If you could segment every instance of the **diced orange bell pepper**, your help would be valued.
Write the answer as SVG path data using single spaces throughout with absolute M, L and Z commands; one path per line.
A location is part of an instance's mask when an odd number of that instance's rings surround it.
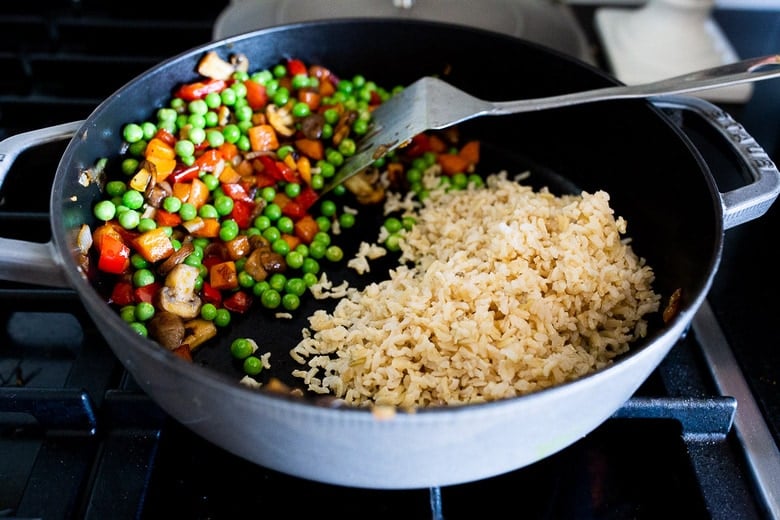
M 444 153 L 437 156 L 437 162 L 441 167 L 444 174 L 449 175 L 453 175 L 457 173 L 462 173 L 466 172 L 470 164 L 467 160 L 458 154 L 448 153 Z
M 221 262 L 212 266 L 209 271 L 209 283 L 214 289 L 223 290 L 228 290 L 238 288 L 238 279 L 236 266 L 234 261 L 230 261 Z
M 163 227 L 159 227 L 140 234 L 133 242 L 133 248 L 146 260 L 153 263 L 166 258 L 175 252 L 171 241 Z
M 314 237 L 319 230 L 319 226 L 313 217 L 307 214 L 295 222 L 294 227 L 294 233 L 303 243 L 309 244 L 313 241 Z
M 253 151 L 273 151 L 279 148 L 278 138 L 276 132 L 272 126 L 268 124 L 263 124 L 251 127 L 247 131 L 247 135 L 250 141 L 250 146 Z
M 208 187 L 200 178 L 196 178 L 191 181 L 191 185 L 189 195 L 187 202 L 198 208 L 204 205 L 207 201 L 210 194 Z
M 167 159 L 175 159 L 176 156 L 174 148 L 160 138 L 154 136 L 148 143 L 145 150 L 145 156 L 148 160 L 149 157 L 157 157 Z
M 470 165 L 474 165 L 479 162 L 480 152 L 480 144 L 478 140 L 473 140 L 464 144 L 463 147 L 459 150 L 458 155 L 467 161 Z
M 294 144 L 297 150 L 303 154 L 314 160 L 321 160 L 324 156 L 324 149 L 322 141 L 315 139 L 302 138 L 296 140 Z

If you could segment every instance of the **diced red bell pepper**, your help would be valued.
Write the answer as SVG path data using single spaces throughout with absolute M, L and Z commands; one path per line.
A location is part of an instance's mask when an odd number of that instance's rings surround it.
M 133 284 L 128 281 L 119 281 L 113 287 L 109 302 L 121 306 L 129 305 L 135 303 L 134 297 Z
M 288 75 L 293 76 L 303 74 L 307 74 L 307 68 L 303 61 L 299 59 L 291 58 L 287 58 L 287 67 Z
M 135 288 L 134 295 L 136 302 L 143 302 L 152 303 L 155 296 L 161 288 L 161 284 L 157 282 L 153 282 L 153 283 L 143 286 Z
M 235 201 L 243 201 L 253 203 L 253 199 L 249 195 L 242 185 L 237 183 L 222 183 L 221 186 L 224 193 L 228 196 Z
M 200 81 L 188 84 L 182 85 L 174 94 L 175 97 L 181 98 L 187 101 L 191 101 L 204 98 L 208 94 L 212 92 L 221 92 L 227 85 L 226 81 L 217 79 L 211 79 L 206 81 Z
M 252 216 L 255 206 L 253 201 L 248 201 L 241 199 L 243 200 L 234 200 L 234 204 L 230 214 L 231 218 L 235 220 L 240 229 L 248 229 L 252 223 Z
M 209 269 L 213 266 L 224 261 L 224 260 L 220 255 L 214 254 L 208 254 L 203 257 L 202 263 L 205 267 Z M 205 281 L 204 284 L 205 286 Z
M 249 106 L 256 111 L 265 107 L 268 101 L 268 95 L 265 86 L 253 80 L 249 79 L 244 82 L 246 89 L 246 99 Z
M 282 161 L 276 161 L 276 166 L 281 176 L 281 179 L 287 182 L 298 182 L 299 179 L 297 173 L 284 162 Z
M 105 234 L 102 239 L 100 245 L 100 253 L 98 263 L 98 267 L 101 271 L 114 274 L 120 274 L 126 271 L 130 265 L 130 255 L 131 251 L 129 247 L 117 237 L 111 234 Z
M 169 212 L 161 208 L 158 208 L 155 213 L 154 218 L 155 222 L 160 226 L 164 226 L 175 227 L 182 223 L 182 220 L 179 214 Z
M 253 298 L 247 292 L 239 290 L 239 291 L 234 292 L 229 296 L 223 300 L 223 307 L 233 312 L 242 313 L 246 312 L 252 306 Z
M 193 361 L 190 348 L 188 344 L 183 344 L 170 351 L 176 355 L 187 361 Z
M 294 200 L 306 211 L 317 201 L 319 196 L 315 190 L 309 186 L 306 186 Z
M 370 96 L 369 105 L 373 106 L 382 104 L 382 99 L 378 92 L 375 90 L 370 91 Z
M 200 168 L 196 164 L 191 166 L 185 166 L 177 167 L 166 179 L 173 183 L 193 181 L 192 180 L 198 177 Z
M 290 200 L 281 208 L 283 214 L 295 220 L 302 218 L 306 214 L 306 210 L 298 203 L 294 200 Z
M 156 131 L 155 137 L 172 147 L 175 146 L 176 141 L 176 137 L 170 132 L 164 128 L 161 128 Z
M 220 291 L 212 287 L 208 282 L 204 281 L 202 285 L 201 291 L 201 295 L 205 303 L 210 303 L 216 306 L 220 306 L 222 302 L 222 295 Z
M 431 149 L 428 136 L 424 132 L 413 137 L 410 144 L 403 148 L 404 155 L 411 157 L 416 157 L 420 156 Z
M 202 170 L 212 172 L 216 169 L 217 166 L 223 159 L 218 149 L 213 149 L 213 148 L 206 151 L 202 154 L 195 160 L 195 164 Z

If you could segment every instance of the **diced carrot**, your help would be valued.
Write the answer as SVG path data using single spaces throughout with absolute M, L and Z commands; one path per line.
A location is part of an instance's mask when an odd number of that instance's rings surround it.
M 238 154 L 238 147 L 233 143 L 225 142 L 218 147 L 219 151 L 221 155 L 225 160 L 230 161 Z
M 247 134 L 250 141 L 250 146 L 253 151 L 272 151 L 278 149 L 279 145 L 276 132 L 272 126 L 267 124 L 263 124 L 251 127 L 247 130 Z
M 444 153 L 437 156 L 437 163 L 441 166 L 443 173 L 450 175 L 466 172 L 469 166 L 469 162 L 458 154 Z
M 220 225 L 219 220 L 215 218 L 209 218 L 195 217 L 194 219 L 181 223 L 189 233 L 195 237 L 213 238 L 219 236 Z
M 242 160 L 235 168 L 239 175 L 243 176 L 252 175 L 256 171 L 255 168 L 250 160 Z
M 291 250 L 296 248 L 301 242 L 301 239 L 295 235 L 283 233 L 281 237 L 288 245 Z
M 329 79 L 325 79 L 320 81 L 318 90 L 321 96 L 324 97 L 332 96 L 335 92 L 335 86 Z
M 122 237 L 118 230 L 110 223 L 106 223 L 96 228 L 92 233 L 93 244 L 99 251 L 102 247 L 103 238 L 107 235 L 113 236 L 115 238 L 121 241 Z
M 215 171 L 218 167 L 219 163 L 224 160 L 219 150 L 217 149 L 208 149 L 195 159 L 195 164 L 199 166 L 201 170 L 211 172 Z
M 315 139 L 302 138 L 295 141 L 295 147 L 303 154 L 314 160 L 321 160 L 324 155 L 324 150 L 322 141 Z
M 160 226 L 164 226 L 175 227 L 181 224 L 182 220 L 178 213 L 172 213 L 160 208 L 158 208 L 155 213 L 154 218 L 155 222 Z
M 321 94 L 317 91 L 307 89 L 299 90 L 298 97 L 299 101 L 306 103 L 312 111 L 316 111 L 320 105 L 321 101 Z
M 238 171 L 229 164 L 225 164 L 224 168 L 218 177 L 221 183 L 229 184 L 233 184 L 239 182 L 242 176 Z
M 153 263 L 166 258 L 171 255 L 174 251 L 171 241 L 163 227 L 159 227 L 140 234 L 133 242 L 133 248 L 146 260 Z
M 236 260 L 249 254 L 251 247 L 248 236 L 244 234 L 240 234 L 234 239 L 225 242 L 225 245 L 227 252 L 231 259 Z
M 280 208 L 284 208 L 290 201 L 291 200 L 286 194 L 281 192 L 277 192 L 274 198 L 273 202 L 279 206 Z
M 477 164 L 479 160 L 480 150 L 480 145 L 479 141 L 473 140 L 464 144 L 462 148 L 459 150 L 458 155 L 464 159 L 471 165 Z
M 212 287 L 219 290 L 226 290 L 233 289 L 238 287 L 238 282 L 237 269 L 234 261 L 231 260 L 214 264 L 209 270 L 209 282 Z
M 442 153 L 446 152 L 447 148 L 447 144 L 439 136 L 433 135 L 429 135 L 429 149 L 436 153 Z
M 193 360 L 190 348 L 188 344 L 183 344 L 170 351 L 174 354 L 186 360 L 191 362 Z
M 315 220 L 311 215 L 305 215 L 294 223 L 294 232 L 297 237 L 306 244 L 310 244 L 313 240 L 315 235 L 319 230 L 319 226 Z

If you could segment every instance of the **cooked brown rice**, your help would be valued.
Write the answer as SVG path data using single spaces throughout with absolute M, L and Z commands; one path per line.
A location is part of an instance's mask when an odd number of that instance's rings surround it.
M 630 342 L 646 334 L 646 315 L 659 309 L 659 296 L 652 290 L 653 271 L 632 249 L 625 236 L 627 223 L 622 217 L 615 218 L 606 191 L 556 197 L 546 189 L 535 191 L 501 174 L 488 178 L 486 187 L 451 192 L 435 191 L 415 213 L 417 224 L 401 239 L 401 264 L 391 272 L 388 280 L 368 285 L 364 290 L 346 289 L 332 314 L 319 310 L 309 318 L 310 326 L 290 354 L 307 369 L 293 371 L 314 392 L 334 395 L 353 405 L 396 406 L 402 408 L 482 402 L 521 395 L 572 380 L 610 364 L 615 356 L 628 350 Z

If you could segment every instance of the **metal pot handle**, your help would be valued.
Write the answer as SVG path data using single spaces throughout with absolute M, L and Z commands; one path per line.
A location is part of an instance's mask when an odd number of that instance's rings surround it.
M 661 98 L 651 98 L 652 103 L 659 108 L 686 109 L 694 112 L 721 134 L 725 141 L 731 144 L 736 154 L 742 161 L 753 179 L 751 183 L 733 190 L 721 193 L 724 229 L 729 229 L 764 215 L 780 193 L 780 173 L 771 158 L 747 131 L 726 112 L 713 104 L 701 98 L 685 96 L 670 96 Z
M 56 287 L 69 287 L 61 257 L 51 241 L 41 243 L 0 237 L 0 279 Z M 0 187 L 1 187 L 12 165 L 21 152 L 31 147 L 47 143 L 71 138 L 82 125 L 84 121 L 76 121 L 18 134 L 7 138 L 0 142 Z

